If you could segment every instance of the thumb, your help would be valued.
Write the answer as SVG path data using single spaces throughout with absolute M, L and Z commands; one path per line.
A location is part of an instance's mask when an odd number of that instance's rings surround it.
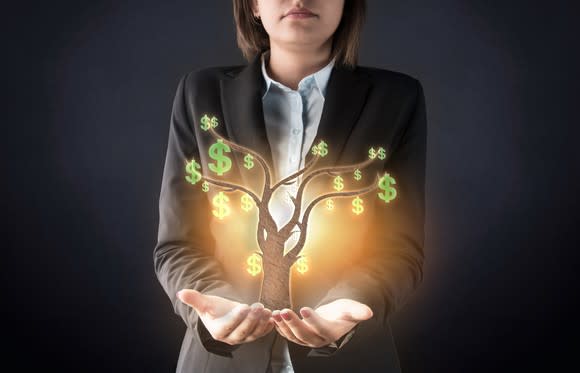
M 210 312 L 212 307 L 209 301 L 205 295 L 195 290 L 191 289 L 181 289 L 177 294 L 178 298 L 184 303 L 196 309 L 197 312 L 202 314 Z

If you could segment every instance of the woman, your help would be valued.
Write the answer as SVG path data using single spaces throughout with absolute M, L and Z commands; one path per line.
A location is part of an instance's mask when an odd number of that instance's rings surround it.
M 401 307 L 422 279 L 426 134 L 426 118 L 423 91 L 420 82 L 407 75 L 387 70 L 357 65 L 359 39 L 365 12 L 365 0 L 233 0 L 238 44 L 250 64 L 243 66 L 211 67 L 188 73 L 179 82 L 172 112 L 168 146 L 160 199 L 160 225 L 154 260 L 158 278 L 187 327 L 177 368 L 177 372 L 337 372 L 359 370 L 367 371 L 398 372 L 400 367 L 387 318 Z M 380 202 L 370 209 L 370 218 L 361 229 L 341 229 L 353 236 L 364 231 L 364 245 L 348 244 L 348 248 L 362 246 L 344 268 L 334 269 L 336 277 L 314 274 L 307 286 L 308 299 L 296 304 L 313 304 L 299 309 L 269 310 L 256 300 L 256 283 L 243 278 L 230 241 L 224 240 L 223 226 L 212 225 L 209 198 L 185 181 L 183 167 L 190 159 L 204 160 L 211 140 L 200 127 L 200 118 L 210 112 L 220 124 L 215 130 L 236 143 L 262 153 L 272 167 L 278 180 L 302 168 L 311 146 L 319 139 L 325 139 L 331 151 L 326 160 L 329 165 L 353 164 L 356 157 L 371 144 L 383 144 L 387 154 L 380 169 L 396 177 L 397 197 L 386 206 Z M 276 222 L 281 225 L 287 211 L 280 210 Z M 233 168 L 244 178 L 244 170 L 239 165 Z M 325 288 L 324 280 L 330 278 L 336 281 Z

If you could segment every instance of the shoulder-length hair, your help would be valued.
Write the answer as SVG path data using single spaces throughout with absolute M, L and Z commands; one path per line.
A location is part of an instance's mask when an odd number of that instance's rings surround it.
M 358 54 L 360 41 L 360 37 L 365 18 L 366 6 L 366 0 L 345 0 L 342 18 L 333 36 L 331 56 L 330 59 L 336 57 L 336 64 L 349 68 L 354 68 L 358 61 Z M 256 54 L 270 48 L 269 36 L 262 24 L 260 19 L 255 17 L 252 10 L 252 0 L 233 0 L 233 11 L 237 33 L 237 44 L 246 60 L 250 62 Z

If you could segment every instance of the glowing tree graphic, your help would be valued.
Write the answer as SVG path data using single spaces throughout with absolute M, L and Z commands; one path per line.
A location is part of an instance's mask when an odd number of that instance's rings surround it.
M 358 196 L 376 189 L 381 189 L 377 196 L 387 203 L 394 199 L 396 194 L 394 178 L 387 173 L 382 176 L 378 175 L 372 184 L 356 190 L 342 191 L 343 186 L 340 174 L 352 172 L 356 180 L 361 180 L 361 170 L 368 166 L 376 159 L 384 159 L 384 148 L 375 151 L 372 147 L 369 151 L 369 159 L 359 163 L 345 166 L 314 168 L 318 160 L 328 154 L 327 144 L 323 141 L 312 147 L 313 157 L 300 169 L 272 185 L 272 171 L 267 163 L 259 153 L 226 139 L 213 129 L 218 126 L 217 118 L 205 114 L 200 121 L 200 127 L 211 134 L 217 140 L 208 150 L 209 156 L 217 162 L 207 165 L 211 171 L 221 176 L 231 168 L 231 160 L 223 153 L 235 150 L 245 154 L 245 167 L 249 169 L 254 166 L 255 159 L 264 172 L 264 181 L 263 190 L 260 196 L 244 186 L 203 175 L 199 170 L 202 166 L 193 159 L 186 164 L 186 180 L 193 185 L 202 181 L 202 191 L 208 192 L 208 183 L 223 188 L 213 199 L 213 203 L 216 208 L 212 213 L 221 220 L 229 211 L 227 204 L 228 198 L 224 193 L 238 191 L 245 193 L 242 198 L 242 205 L 245 210 L 252 200 L 258 210 L 257 241 L 261 252 L 255 253 L 260 256 L 263 275 L 259 300 L 266 307 L 273 309 L 291 308 L 290 295 L 290 272 L 293 265 L 303 258 L 300 254 L 305 244 L 310 213 L 319 202 L 327 199 L 327 208 L 332 209 L 331 198 L 356 196 L 353 202 L 353 212 L 359 215 L 362 211 L 362 201 Z M 275 191 L 283 185 L 290 185 L 298 182 L 299 175 L 303 175 L 295 197 L 289 193 L 288 197 L 293 205 L 293 212 L 289 221 L 279 229 L 268 207 L 270 201 Z M 334 175 L 334 192 L 326 193 L 316 197 L 306 206 L 303 216 L 301 211 L 305 188 L 309 182 L 319 175 Z M 284 255 L 286 241 L 295 233 L 300 234 L 296 244 Z

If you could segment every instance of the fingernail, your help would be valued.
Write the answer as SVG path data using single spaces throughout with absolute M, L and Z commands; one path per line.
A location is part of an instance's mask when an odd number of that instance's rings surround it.
M 290 314 L 288 313 L 290 312 L 284 312 L 280 314 L 282 315 L 282 317 L 286 320 L 290 320 L 291 318 Z
M 311 316 L 311 312 L 310 311 L 306 309 L 302 309 L 301 312 L 302 316 L 306 318 Z
M 282 320 L 281 316 L 279 315 L 281 314 L 274 314 L 272 315 L 274 319 L 278 322 L 281 322 Z

